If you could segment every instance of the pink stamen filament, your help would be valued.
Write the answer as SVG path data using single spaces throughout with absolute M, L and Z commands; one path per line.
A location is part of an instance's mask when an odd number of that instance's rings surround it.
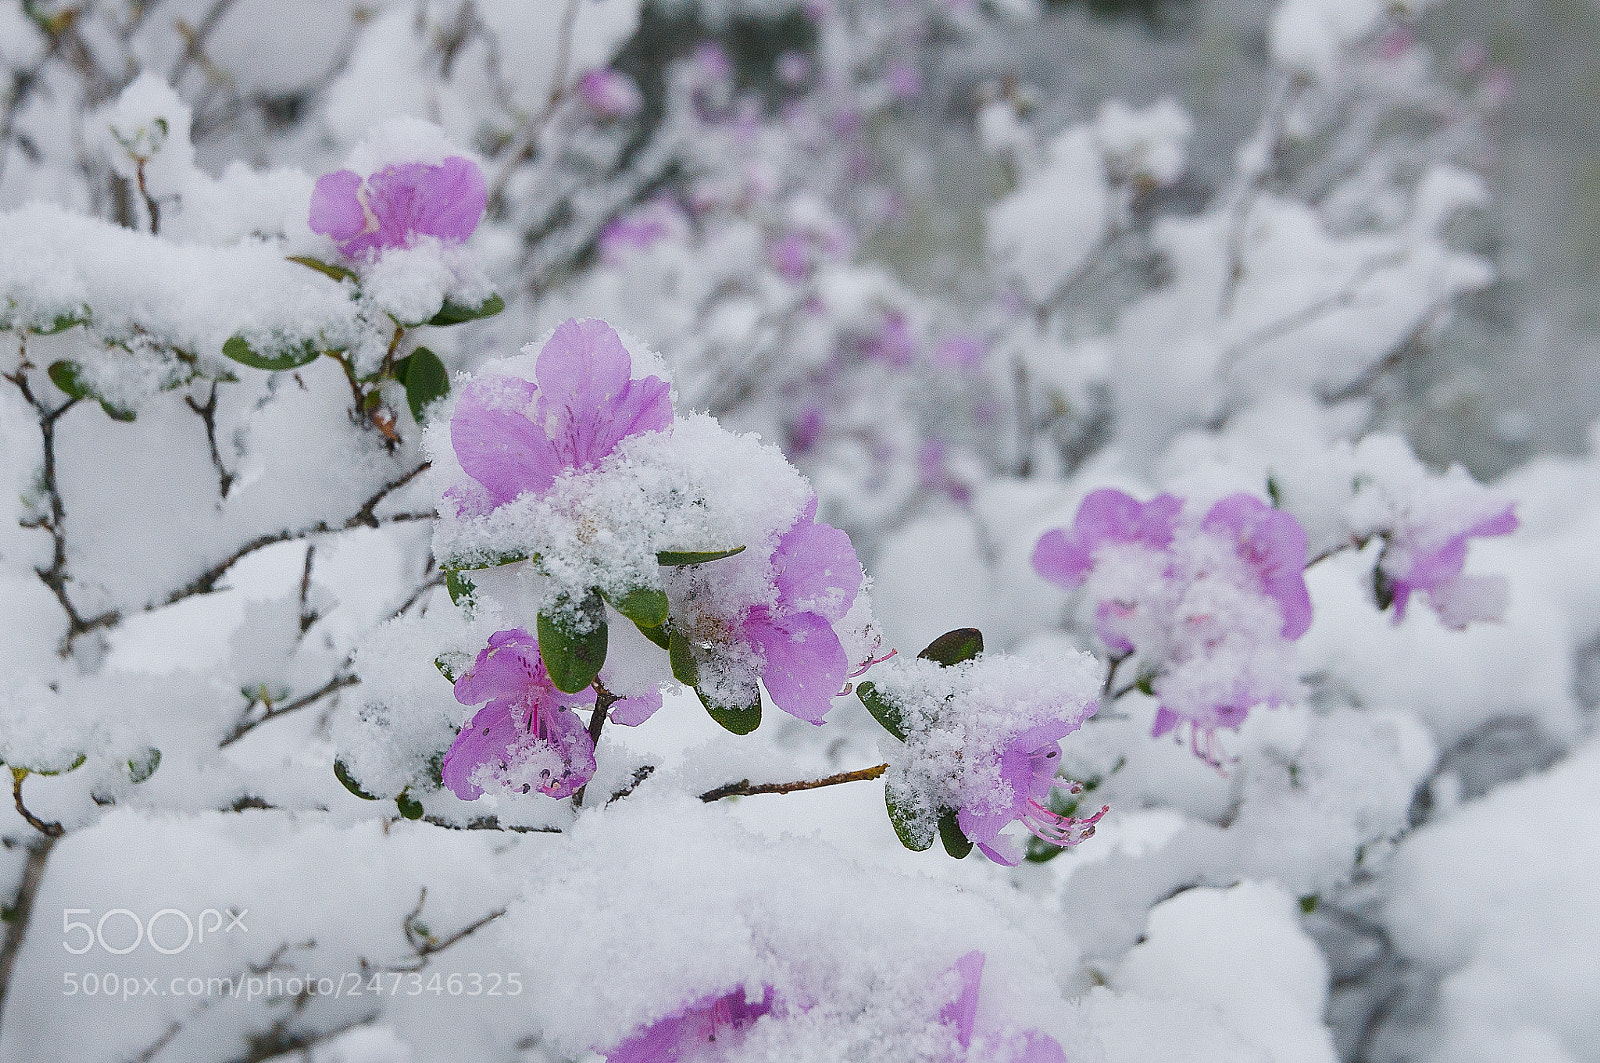
M 898 650 L 892 649 L 882 657 L 870 658 L 854 671 L 848 674 L 847 679 L 853 679 L 860 676 L 873 666 L 896 656 Z M 841 697 L 850 694 L 853 689 L 853 684 L 846 682 L 842 689 L 834 696 Z
M 1044 841 L 1062 847 L 1074 846 L 1094 836 L 1096 823 L 1109 811 L 1109 806 L 1105 805 L 1091 817 L 1081 818 L 1066 816 L 1055 812 L 1035 799 L 1030 799 L 1021 819 L 1022 824 L 1034 835 Z M 1082 789 L 1074 786 L 1074 793 Z

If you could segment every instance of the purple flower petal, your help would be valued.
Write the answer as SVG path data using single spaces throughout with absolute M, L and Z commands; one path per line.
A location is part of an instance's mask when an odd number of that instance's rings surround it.
M 1044 534 L 1037 543 L 1032 558 L 1033 569 L 1042 577 L 1067 589 L 1072 589 L 1082 584 L 1093 567 L 1093 557 L 1061 529 L 1052 529 Z
M 764 607 L 757 607 L 747 616 L 742 626 L 743 637 L 761 650 L 764 660 L 761 677 L 774 704 L 796 718 L 815 724 L 821 724 L 836 695 L 848 677 L 849 661 L 840 641 L 827 618 L 809 611 L 777 616 Z
M 622 439 L 645 432 L 666 430 L 673 418 L 668 384 L 658 376 L 631 380 L 632 362 L 615 330 L 602 320 L 570 320 L 559 326 L 538 356 L 536 373 L 542 391 L 539 401 L 539 418 L 565 468 L 591 468 L 612 452 Z
M 1299 522 L 1288 512 L 1274 508 L 1247 494 L 1237 493 L 1216 502 L 1202 521 L 1203 529 L 1231 536 L 1238 556 L 1256 571 L 1263 590 L 1278 603 L 1283 620 L 1282 636 L 1291 640 L 1300 638 L 1310 628 L 1312 608 L 1304 577 L 1308 540 Z
M 443 781 L 464 801 L 482 796 L 482 788 L 470 779 L 479 767 L 487 766 L 508 787 L 526 776 L 520 787 L 525 792 L 535 786 L 552 797 L 568 797 L 591 778 L 597 765 L 587 726 L 571 709 L 594 704 L 594 691 L 588 688 L 573 695 L 555 689 L 540 658 L 537 640 L 522 628 L 495 632 L 470 669 L 455 681 L 455 697 L 464 704 L 490 702 L 457 737 L 443 760 Z M 544 762 L 535 783 L 528 763 L 538 758 Z
M 517 739 L 518 730 L 507 701 L 497 701 L 479 710 L 462 730 L 444 756 L 442 763 L 442 781 L 462 800 L 476 800 L 484 791 L 470 779 L 478 768 L 485 765 L 493 767 L 504 763 L 509 749 Z
M 363 181 L 354 171 L 342 170 L 319 177 L 311 199 L 309 224 L 313 230 L 333 237 L 347 257 L 356 257 L 375 251 L 410 246 L 417 235 L 429 235 L 448 242 L 461 242 L 472 236 L 487 204 L 487 186 L 481 170 L 467 158 L 451 156 L 438 165 L 407 163 L 387 166 Z
M 564 466 L 547 436 L 528 417 L 525 412 L 533 403 L 539 389 L 530 382 L 506 377 L 480 377 L 465 386 L 451 420 L 451 442 L 464 471 L 486 489 L 494 506 L 504 505 L 526 491 L 541 492 L 547 490 Z
M 974 950 L 962 956 L 954 963 L 953 969 L 960 976 L 962 988 L 956 999 L 945 1005 L 940 1014 L 941 1023 L 952 1026 L 959 1044 L 964 1048 L 970 1047 L 978 1004 L 981 980 L 986 958 L 985 952 Z
M 626 698 L 616 702 L 610 707 L 609 718 L 622 726 L 636 726 L 643 723 L 662 706 L 662 694 L 658 688 L 647 693 Z
M 608 1063 L 667 1063 L 700 1059 L 708 1048 L 729 1035 L 743 1032 L 772 1010 L 775 996 L 774 990 L 768 986 L 760 1002 L 749 1002 L 742 987 L 725 994 L 702 997 L 685 1005 L 633 1034 L 606 1053 Z
M 1083 499 L 1075 516 L 1071 537 L 1059 528 L 1046 533 L 1036 546 L 1033 559 L 1035 570 L 1042 576 L 1068 589 L 1079 586 L 1092 568 L 1094 550 L 1107 543 L 1136 543 L 1155 549 L 1164 549 L 1171 544 L 1177 519 L 1182 509 L 1183 501 L 1169 494 L 1160 494 L 1145 504 L 1116 489 L 1104 488 L 1092 492 Z
M 864 577 L 862 568 L 848 534 L 827 524 L 814 521 L 816 502 L 814 498 L 797 523 L 779 539 L 772 559 L 780 609 L 786 612 L 814 612 L 831 622 L 837 622 L 846 614 L 857 595 Z
M 310 201 L 309 226 L 313 231 L 330 237 L 337 242 L 349 241 L 367 230 L 368 219 L 358 194 L 362 184 L 361 176 L 347 169 L 323 175 L 316 181 Z

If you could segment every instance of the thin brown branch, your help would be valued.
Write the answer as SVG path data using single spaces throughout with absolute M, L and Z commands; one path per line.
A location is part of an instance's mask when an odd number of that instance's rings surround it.
M 556 62 L 546 103 L 540 110 L 527 114 L 513 135 L 506 150 L 505 158 L 491 183 L 488 199 L 491 204 L 502 200 L 506 187 L 515 171 L 546 128 L 566 93 L 576 22 L 582 0 L 568 0 L 559 31 Z
M 403 930 L 408 944 L 412 948 L 416 963 L 390 965 L 385 970 L 391 972 L 411 972 L 418 971 L 425 967 L 430 957 L 448 949 L 504 915 L 508 910 L 504 907 L 498 908 L 475 920 L 449 936 L 441 938 L 434 935 L 418 921 L 426 901 L 427 889 L 425 885 L 420 890 L 418 902 L 403 922 Z
M 29 824 L 47 838 L 54 839 L 61 837 L 65 832 L 65 828 L 58 822 L 45 821 L 28 809 L 24 801 L 22 792 L 23 782 L 30 773 L 27 769 L 13 768 L 12 772 L 14 781 L 13 788 L 14 803 L 17 811 Z
M 215 415 L 217 409 L 218 393 L 218 385 L 216 381 L 212 381 L 207 401 L 203 404 L 197 402 L 192 395 L 185 395 L 185 402 L 189 407 L 203 422 L 212 463 L 217 473 L 219 486 L 219 495 L 225 500 L 234 478 L 233 474 L 226 468 L 217 443 Z
M 36 839 L 29 845 L 18 890 L 8 910 L 3 944 L 0 944 L 0 1021 L 4 1018 L 6 1001 L 16 960 L 28 932 L 39 888 L 43 879 L 49 857 L 58 839 L 47 834 Z
M 224 748 L 238 741 L 257 727 L 270 721 L 303 709 L 345 688 L 358 684 L 360 679 L 352 673 L 342 671 L 331 678 L 318 689 L 300 697 L 269 708 L 261 715 L 250 718 L 242 718 L 219 743 L 219 748 Z
M 632 794 L 641 784 L 654 774 L 655 765 L 644 765 L 635 770 L 629 782 L 623 787 L 611 795 L 607 801 L 608 805 L 625 798 Z
M 198 61 L 207 74 L 215 79 L 220 70 L 205 56 L 204 46 L 218 24 L 238 0 L 215 0 L 197 24 L 192 26 L 182 19 L 175 20 L 175 29 L 184 38 L 185 44 L 183 49 L 167 77 L 168 84 L 179 85 L 190 66 Z
M 866 768 L 840 773 L 815 780 L 805 780 L 783 783 L 751 784 L 748 779 L 723 785 L 700 795 L 701 800 L 708 803 L 731 797 L 763 794 L 796 792 L 860 781 L 874 780 L 882 776 L 889 766 L 886 762 Z
M 607 690 L 597 677 L 593 683 L 596 699 L 588 727 L 588 731 L 592 747 L 597 747 L 611 706 L 621 699 Z M 577 789 L 572 798 L 574 809 L 582 809 L 586 785 Z

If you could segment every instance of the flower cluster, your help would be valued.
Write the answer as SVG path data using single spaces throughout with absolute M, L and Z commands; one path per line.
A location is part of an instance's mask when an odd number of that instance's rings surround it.
M 1087 654 L 1066 658 L 1049 666 L 1002 655 L 941 654 L 938 641 L 916 660 L 888 662 L 860 692 L 864 704 L 904 744 L 892 753 L 885 791 L 891 816 L 903 842 L 912 849 L 928 849 L 937 833 L 954 856 L 973 844 L 999 864 L 1017 865 L 1024 852 L 1020 838 L 1001 833 L 1016 822 L 1040 839 L 1065 848 L 1089 838 L 1100 815 L 1081 820 L 1056 813 L 1048 806 L 1062 756 L 1059 742 L 1095 713 L 1098 666 Z
M 1102 488 L 1085 497 L 1070 529 L 1048 531 L 1036 545 L 1032 562 L 1038 574 L 1066 589 L 1085 588 L 1099 639 L 1119 660 L 1136 655 L 1138 682 L 1160 700 L 1152 731 L 1157 737 L 1185 724 L 1196 754 L 1218 765 L 1215 732 L 1220 728 L 1237 729 L 1254 706 L 1283 704 L 1297 689 L 1291 646 L 1310 626 L 1312 610 L 1303 575 L 1307 551 L 1306 535 L 1295 517 L 1242 493 L 1223 498 L 1197 518 L 1186 514 L 1183 500 L 1165 493 L 1143 503 L 1120 491 Z
M 488 203 L 484 175 L 474 162 L 459 156 L 449 156 L 437 165 L 415 162 L 387 166 L 365 178 L 349 168 L 323 175 L 316 183 L 311 200 L 309 224 L 313 231 L 331 237 L 346 257 L 359 258 L 392 249 L 412 246 L 419 237 L 432 237 L 444 242 L 462 242 L 474 233 Z
M 661 705 L 661 687 L 675 679 L 694 687 L 714 719 L 739 734 L 759 725 L 763 684 L 773 705 L 800 719 L 820 724 L 847 679 L 877 648 L 863 573 L 847 534 L 816 519 L 817 497 L 775 449 L 725 431 L 707 417 L 676 418 L 663 368 L 601 320 L 562 323 L 536 352 L 492 367 L 462 388 L 447 428 L 431 437 L 445 499 L 435 547 L 454 574 L 456 592 L 521 626 L 500 631 L 455 690 L 464 704 L 492 700 L 460 735 L 447 758 L 446 782 L 462 798 L 477 798 L 488 780 L 507 790 L 565 796 L 581 786 L 594 771 L 593 739 L 571 710 L 591 706 L 623 725 L 639 724 Z M 537 615 L 537 638 L 527 632 L 529 604 Z

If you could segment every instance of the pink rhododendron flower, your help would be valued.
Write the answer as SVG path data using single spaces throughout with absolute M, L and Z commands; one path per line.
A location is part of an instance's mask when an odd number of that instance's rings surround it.
M 975 949 L 958 959 L 953 966 L 961 987 L 957 997 L 943 1008 L 940 1015 L 940 1022 L 950 1028 L 966 1059 L 1013 1063 L 1066 1063 L 1066 1055 L 1057 1040 L 1038 1030 L 996 1031 L 978 1036 L 979 1053 L 972 1055 L 981 983 L 987 955 Z
M 974 368 L 980 364 L 986 353 L 985 345 L 980 338 L 968 335 L 955 335 L 942 340 L 935 349 L 933 359 L 936 364 L 947 367 L 965 370 Z
M 1197 521 L 1183 518 L 1183 501 L 1165 493 L 1143 504 L 1118 490 L 1093 491 L 1081 504 L 1071 530 L 1048 531 L 1036 545 L 1033 562 L 1038 574 L 1067 589 L 1086 586 L 1100 640 L 1119 656 L 1138 654 L 1137 670 L 1159 699 L 1152 734 L 1159 736 L 1187 724 L 1194 753 L 1220 767 L 1215 735 L 1219 728 L 1237 729 L 1255 705 L 1283 705 L 1298 689 L 1290 644 L 1308 631 L 1313 612 L 1303 575 L 1307 552 L 1306 534 L 1293 516 L 1244 493 L 1221 498 Z
M 644 102 L 642 94 L 634 80 L 624 73 L 608 68 L 590 70 L 579 79 L 577 88 L 580 98 L 600 117 L 608 119 L 628 118 L 638 113 Z
M 1046 532 L 1037 543 L 1033 556 L 1033 567 L 1043 577 L 1068 589 L 1080 586 L 1094 566 L 1096 550 L 1108 543 L 1136 544 L 1155 550 L 1164 550 L 1172 540 L 1176 520 L 1182 509 L 1183 501 L 1169 494 L 1161 494 L 1143 504 L 1125 493 L 1114 489 L 1098 489 L 1084 498 L 1075 516 L 1071 536 L 1059 528 Z
M 725 1046 L 773 1009 L 775 993 L 769 985 L 760 1001 L 750 1002 L 743 987 L 727 993 L 709 995 L 695 1000 L 636 1032 L 605 1054 L 609 1063 L 686 1063 L 703 1058 L 718 1044 Z
M 681 239 L 690 233 L 688 219 L 669 199 L 656 197 L 638 208 L 607 223 L 600 233 L 597 241 L 600 258 L 608 264 L 616 265 L 624 261 L 633 253 L 647 249 L 663 239 Z
M 614 329 L 601 320 L 570 320 L 559 326 L 536 358 L 536 382 L 504 377 L 480 377 L 465 387 L 450 423 L 452 445 L 464 471 L 486 491 L 493 509 L 527 492 L 542 493 L 565 471 L 593 469 L 628 436 L 669 428 L 673 417 L 669 385 L 656 375 L 633 379 L 631 359 Z
M 803 233 L 791 232 L 779 238 L 769 248 L 768 259 L 773 268 L 787 280 L 797 283 L 807 279 L 813 267 L 813 254 L 810 240 Z
M 1508 504 L 1501 509 L 1484 515 L 1473 516 L 1468 510 L 1459 514 L 1455 520 L 1445 519 L 1415 527 L 1404 527 L 1393 534 L 1379 561 L 1379 574 L 1392 598 L 1395 623 L 1402 621 L 1412 594 L 1424 593 L 1446 627 L 1459 630 L 1476 621 L 1492 621 L 1502 619 L 1510 591 L 1504 576 L 1468 576 L 1463 574 L 1469 538 L 1508 535 L 1520 526 L 1512 505 Z
M 864 575 L 847 533 L 815 519 L 817 502 L 814 497 L 795 525 L 780 538 L 771 560 L 777 595 L 774 605 L 756 605 L 737 626 L 737 638 L 760 651 L 761 677 L 775 706 L 809 723 L 821 724 L 834 696 L 849 677 L 851 664 L 833 625 L 844 618 L 858 594 Z
M 886 313 L 879 331 L 862 342 L 861 350 L 868 357 L 885 363 L 892 367 L 902 368 L 910 364 L 920 348 L 917 340 L 904 313 L 896 311 Z
M 886 76 L 890 91 L 896 100 L 907 101 L 919 95 L 922 89 L 922 76 L 916 67 L 903 61 L 893 61 L 888 64 Z
M 487 204 L 486 180 L 477 165 L 464 157 L 451 156 L 439 164 L 409 163 L 388 166 L 364 179 L 352 170 L 342 170 L 324 175 L 316 182 L 310 202 L 309 226 L 314 231 L 333 238 L 344 255 L 353 258 L 390 249 L 411 246 L 422 235 L 448 242 L 466 241 L 475 230 Z
M 569 695 L 557 690 L 544 667 L 536 638 L 521 628 L 494 633 L 470 669 L 454 682 L 455 697 L 464 705 L 487 703 L 462 730 L 443 758 L 443 783 L 463 800 L 474 800 L 483 794 L 483 784 L 491 780 L 509 791 L 527 793 L 534 789 L 556 798 L 569 796 L 585 785 L 597 767 L 587 725 L 572 710 L 593 707 L 596 694 L 591 688 Z
M 810 59 L 802 53 L 790 50 L 782 53 L 777 57 L 774 66 L 775 73 L 779 81 L 786 86 L 795 87 L 807 79 L 810 75 L 812 67 Z
M 1032 835 L 1062 848 L 1078 844 L 1094 835 L 1094 825 L 1108 809 L 1104 808 L 1092 818 L 1080 820 L 1053 812 L 1047 804 L 1055 783 L 1061 757 L 1060 740 L 1079 726 L 1079 721 L 1058 718 L 1029 728 L 1006 739 L 999 754 L 999 779 L 1009 790 L 1010 800 L 1000 808 L 988 801 L 983 811 L 969 805 L 958 809 L 957 820 L 963 834 L 990 858 L 1006 866 L 1016 866 L 1024 852 L 1014 841 L 1000 834 L 1011 822 L 1020 822 Z M 1093 715 L 1092 704 L 1084 716 Z

